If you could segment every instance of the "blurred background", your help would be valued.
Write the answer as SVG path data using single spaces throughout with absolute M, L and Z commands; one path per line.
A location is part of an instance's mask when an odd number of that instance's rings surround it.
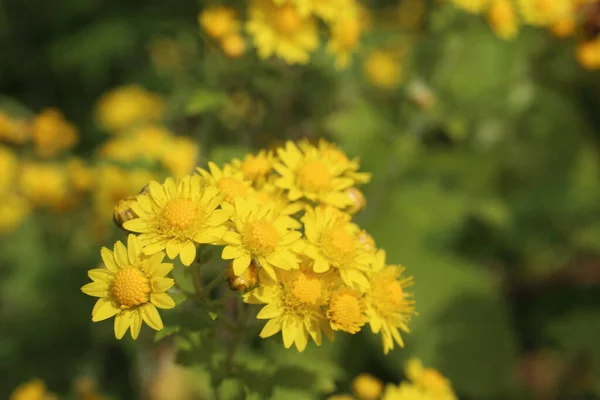
M 383 357 L 378 337 L 365 333 L 298 354 L 283 349 L 276 339 L 265 340 L 264 347 L 317 369 L 304 388 L 292 388 L 278 398 L 320 398 L 350 389 L 351 378 L 366 371 L 387 382 L 399 382 L 406 359 L 415 355 L 448 376 L 461 399 L 600 399 L 600 78 L 599 9 L 597 1 L 477 0 L 402 0 L 350 2 L 354 13 L 343 22 L 325 14 L 306 17 L 293 8 L 302 1 L 166 1 L 30 0 L 21 2 L 2 0 L 0 4 L 0 321 L 0 399 L 7 399 L 18 385 L 40 378 L 48 388 L 46 396 L 17 399 L 41 400 L 53 394 L 65 399 L 189 399 L 176 391 L 183 372 L 172 366 L 172 354 L 148 332 L 137 342 L 114 339 L 111 323 L 92 324 L 90 314 L 94 299 L 80 293 L 87 271 L 100 263 L 99 248 L 124 237 L 113 222 L 113 207 L 119 200 L 139 192 L 149 180 L 184 175 L 211 159 L 219 164 L 262 148 L 274 148 L 287 139 L 326 138 L 361 160 L 362 170 L 374 173 L 364 192 L 368 205 L 357 219 L 387 251 L 390 262 L 404 264 L 415 277 L 417 312 L 404 348 Z M 318 43 L 303 43 L 291 36 L 301 29 L 311 30 Z M 298 49 L 270 44 L 290 40 Z

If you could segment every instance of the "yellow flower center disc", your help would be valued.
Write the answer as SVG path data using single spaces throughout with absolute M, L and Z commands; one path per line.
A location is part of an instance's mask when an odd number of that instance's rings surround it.
M 166 205 L 163 212 L 163 216 L 170 226 L 180 229 L 187 229 L 193 224 L 196 218 L 198 209 L 197 205 L 191 199 L 174 199 Z
M 217 183 L 217 187 L 223 195 L 225 200 L 230 203 L 234 202 L 235 198 L 240 197 L 247 197 L 247 189 L 245 185 L 238 179 L 230 177 L 225 177 L 220 179 Z
M 358 329 L 362 324 L 362 314 L 360 300 L 355 296 L 350 293 L 342 293 L 338 295 L 334 295 L 330 303 L 328 316 L 333 323 L 338 325 L 343 331 L 354 333 L 358 331 Z
M 340 228 L 334 228 L 325 233 L 323 236 L 321 244 L 324 251 L 328 258 L 337 266 L 352 263 L 355 253 L 355 245 L 356 241 L 352 235 L 344 229 Z
M 331 184 L 332 178 L 331 174 L 325 164 L 318 160 L 314 160 L 308 162 L 302 166 L 298 172 L 298 183 L 305 189 L 311 191 L 317 191 L 328 188 Z
M 122 306 L 129 307 L 137 306 L 142 304 L 148 302 L 151 290 L 150 283 L 148 279 L 141 270 L 133 267 L 128 267 L 117 272 L 113 280 L 111 288 L 112 295 L 117 302 Z
M 316 305 L 322 293 L 322 283 L 318 277 L 304 274 L 300 274 L 292 284 L 291 293 L 296 301 L 302 304 Z
M 258 220 L 248 224 L 244 233 L 244 238 L 243 240 L 244 244 L 252 254 L 259 255 L 265 255 L 274 252 L 277 248 L 279 237 L 277 230 L 271 222 L 264 220 Z

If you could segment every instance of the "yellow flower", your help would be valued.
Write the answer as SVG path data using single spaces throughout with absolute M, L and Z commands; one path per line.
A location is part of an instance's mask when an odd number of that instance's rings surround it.
M 398 55 L 389 51 L 377 50 L 369 53 L 364 62 L 364 72 L 369 82 L 375 86 L 385 89 L 391 89 L 397 87 L 401 82 L 403 78 L 403 68 Z
M 356 182 L 350 177 L 343 176 L 349 169 L 350 162 L 336 162 L 323 154 L 323 152 L 313 146 L 307 146 L 301 150 L 292 142 L 288 141 L 283 149 L 278 149 L 278 154 L 281 162 L 275 164 L 274 168 L 282 176 L 275 180 L 275 186 L 287 190 L 289 199 L 293 201 L 303 198 L 316 202 L 332 205 L 338 208 L 343 208 L 350 204 L 350 199 L 345 195 L 344 190 L 352 186 Z
M 387 384 L 381 400 L 438 400 L 437 398 L 432 396 L 428 393 L 424 393 L 424 392 L 414 385 L 407 382 L 403 382 L 398 386 L 391 384 Z
M 452 0 L 453 3 L 458 7 L 468 12 L 473 13 L 479 13 L 483 11 L 487 7 L 491 0 Z
M 224 223 L 230 218 L 232 211 L 217 209 L 222 200 L 216 188 L 212 186 L 204 187 L 198 175 L 184 177 L 177 186 L 172 178 L 167 178 L 162 185 L 153 180 L 148 184 L 149 192 L 138 195 L 136 203 L 130 206 L 138 217 L 126 222 L 122 226 L 127 230 L 140 233 L 140 241 L 144 248 L 144 253 L 149 255 L 154 254 L 166 249 L 167 256 L 171 259 L 180 256 L 181 262 L 188 267 L 196 258 L 196 243 L 215 243 L 221 239 L 225 230 Z
M 303 253 L 314 260 L 314 271 L 318 273 L 326 272 L 332 268 L 338 269 L 342 280 L 346 285 L 363 291 L 369 288 L 369 282 L 364 272 L 370 270 L 373 257 L 362 249 L 357 237 L 358 229 L 355 225 L 349 222 L 350 216 L 330 207 L 317 207 L 315 210 L 309 209 L 302 219 L 305 227 L 306 243 Z
M 326 315 L 333 329 L 337 331 L 342 331 L 354 334 L 360 331 L 361 327 L 368 321 L 366 314 L 366 307 L 361 293 L 347 287 L 342 287 L 332 293 Z
M 47 400 L 56 399 L 56 397 L 47 391 L 46 386 L 42 380 L 38 379 L 34 379 L 21 385 L 14 390 L 10 395 L 9 400 Z
M 578 43 L 576 51 L 576 57 L 581 66 L 586 69 L 591 70 L 596 70 L 600 68 L 600 38 L 594 40 Z
M 231 163 L 233 167 L 241 171 L 245 180 L 252 182 L 253 185 L 258 188 L 262 187 L 266 182 L 273 169 L 273 166 L 276 161 L 275 157 L 271 151 L 262 150 L 257 154 L 249 154 L 245 156 L 243 160 L 233 159 Z
M 550 25 L 572 13 L 572 5 L 571 0 L 518 0 L 523 18 L 526 23 L 537 26 L 545 26 Z
M 385 252 L 381 249 L 377 254 L 374 265 L 376 271 L 369 275 L 371 286 L 366 295 L 367 305 L 367 313 L 371 330 L 376 334 L 381 333 L 385 355 L 394 348 L 394 341 L 402 348 L 404 344 L 399 331 L 409 332 L 408 323 L 414 313 L 414 302 L 411 295 L 404 290 L 413 284 L 413 277 L 402 277 L 405 268 L 395 265 L 386 265 Z
M 561 38 L 565 38 L 571 36 L 575 32 L 577 25 L 577 21 L 575 15 L 571 15 L 565 16 L 561 18 L 554 22 L 550 28 L 551 32 L 557 37 Z
M 515 38 L 518 32 L 518 17 L 514 6 L 512 2 L 508 0 L 493 0 L 493 1 L 488 11 L 488 21 L 497 36 L 505 40 L 510 40 Z
M 12 189 L 18 166 L 18 159 L 14 152 L 7 147 L 0 145 L 0 195 Z
M 303 16 L 291 2 L 281 2 L 278 6 L 270 0 L 252 0 L 248 11 L 249 19 L 246 25 L 247 31 L 252 35 L 260 57 L 265 59 L 275 55 L 290 64 L 306 64 L 309 60 L 309 54 L 317 48 L 319 44 L 316 22 L 312 16 Z
M 67 164 L 67 171 L 69 175 L 71 185 L 76 191 L 81 192 L 87 192 L 91 190 L 94 183 L 94 175 L 92 170 L 82 159 L 78 158 L 71 158 Z
M 10 143 L 19 144 L 19 145 L 25 143 L 29 138 L 29 132 L 27 128 L 27 123 L 23 121 L 14 118 L 4 112 L 0 111 L 0 141 L 5 141 Z
M 449 380 L 443 376 L 440 372 L 432 368 L 425 368 L 420 360 L 413 358 L 406 363 L 406 375 L 409 380 L 424 391 L 434 394 L 436 399 L 445 400 L 452 400 L 456 399 L 453 393 Z
M 289 271 L 279 271 L 278 282 L 261 286 L 244 296 L 244 302 L 252 304 L 266 304 L 257 315 L 257 319 L 268 319 L 260 334 L 260 338 L 266 338 L 276 334 L 282 332 L 284 347 L 289 348 L 294 344 L 299 352 L 304 350 L 310 337 L 317 345 L 321 345 L 323 332 L 333 341 L 333 334 L 322 307 L 326 304 L 327 294 L 327 277 L 323 274 L 316 274 L 309 270 L 302 269 Z
M 233 59 L 241 57 L 245 52 L 246 48 L 246 44 L 244 38 L 236 33 L 227 35 L 221 39 L 220 43 L 223 53 L 227 56 Z
M 96 117 L 98 121 L 104 128 L 113 133 L 118 133 L 143 122 L 152 122 L 162 120 L 164 113 L 164 103 L 161 97 L 148 91 L 141 87 L 136 85 L 128 85 L 113 90 L 104 94 L 99 100 L 96 111 Z
M 277 279 L 274 267 L 286 270 L 299 268 L 299 260 L 292 251 L 297 249 L 301 243 L 301 233 L 291 229 L 290 217 L 276 214 L 268 207 L 262 206 L 255 201 L 238 198 L 234 204 L 234 214 L 232 218 L 234 225 L 223 237 L 223 241 L 226 246 L 223 250 L 222 259 L 233 259 L 233 270 L 236 275 L 241 275 L 253 261 L 273 279 Z
M 330 39 L 326 49 L 335 56 L 335 65 L 337 69 L 345 69 L 350 63 L 352 53 L 358 45 L 361 32 L 361 25 L 357 9 L 354 13 L 345 12 L 343 17 L 338 18 L 332 23 Z
M 198 21 L 200 25 L 211 37 L 219 39 L 224 37 L 230 34 L 238 32 L 240 27 L 240 24 L 236 17 L 236 11 L 230 7 L 218 6 L 213 6 L 202 11 L 198 16 Z
M 62 209 L 69 204 L 69 189 L 68 176 L 65 169 L 62 165 L 54 163 L 47 163 L 29 162 L 22 165 L 19 177 L 19 187 L 23 195 L 34 205 L 51 207 L 55 209 Z
M 129 329 L 133 339 L 137 339 L 143 321 L 153 329 L 160 330 L 164 327 L 157 308 L 168 309 L 175 307 L 175 303 L 166 292 L 174 283 L 173 279 L 164 277 L 174 268 L 172 264 L 162 262 L 165 256 L 164 252 L 158 252 L 150 257 L 143 254 L 141 242 L 135 235 L 129 235 L 127 247 L 120 241 L 116 242 L 112 251 L 105 247 L 100 251 L 105 268 L 91 269 L 87 274 L 93 281 L 80 288 L 85 294 L 99 298 L 92 311 L 92 321 L 98 322 L 115 316 L 114 331 L 117 339 L 121 339 Z
M 52 157 L 57 155 L 63 151 L 70 149 L 75 146 L 78 140 L 78 132 L 76 127 L 64 118 L 63 114 L 58 109 L 45 109 L 34 118 L 31 123 L 31 130 L 36 151 L 41 157 Z
M 12 233 L 20 224 L 23 219 L 29 214 L 30 210 L 29 204 L 25 199 L 18 195 L 13 193 L 3 193 L 2 202 L 0 202 L 0 235 L 6 235 Z
M 317 149 L 319 153 L 319 157 L 328 159 L 332 163 L 346 166 L 341 174 L 346 177 L 350 178 L 354 181 L 354 185 L 368 183 L 371 178 L 371 173 L 357 172 L 360 166 L 359 159 L 358 157 L 351 160 L 348 157 L 345 152 L 336 145 L 320 138 L 317 145 Z M 308 153 L 314 151 L 314 146 L 307 140 L 305 139 L 298 142 L 298 146 L 303 152 Z
M 299 212 L 304 209 L 304 205 L 299 202 L 290 202 L 284 191 L 269 184 L 267 184 L 260 190 L 253 193 L 252 198 L 259 202 L 263 206 L 271 208 L 275 214 L 278 214 L 290 216 Z M 290 227 L 297 229 L 303 228 L 300 222 L 294 219 L 290 219 Z
M 381 381 L 375 377 L 369 374 L 363 373 L 355 378 L 352 383 L 353 390 L 360 400 L 375 400 L 379 399 L 383 391 L 383 385 Z
M 159 125 L 142 125 L 127 130 L 127 135 L 115 137 L 105 143 L 100 150 L 100 157 L 127 162 L 132 162 L 140 159 L 153 161 L 161 157 L 166 150 L 166 146 L 171 138 L 172 133 L 164 127 Z
M 199 156 L 199 149 L 195 142 L 186 137 L 173 137 L 166 143 L 160 158 L 161 162 L 175 178 L 179 179 L 186 175 L 193 173 Z
M 224 201 L 230 204 L 234 203 L 235 199 L 240 198 L 245 198 L 251 193 L 250 182 L 245 180 L 242 172 L 235 169 L 228 165 L 221 169 L 213 162 L 208 162 L 209 172 L 199 167 L 198 171 L 209 184 L 215 186 L 223 197 Z
M 278 0 L 273 0 L 275 4 L 280 5 L 284 4 L 288 2 L 294 5 L 302 16 L 306 16 L 315 15 L 327 21 L 335 20 L 339 15 L 340 11 L 343 11 L 348 8 L 356 6 L 355 1 L 353 0 Z

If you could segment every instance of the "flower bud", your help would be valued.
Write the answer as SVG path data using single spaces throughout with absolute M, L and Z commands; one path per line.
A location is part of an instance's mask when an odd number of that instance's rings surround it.
M 233 262 L 229 263 L 227 267 L 227 277 L 230 289 L 235 292 L 243 294 L 255 288 L 258 284 L 258 269 L 255 263 L 252 261 L 246 270 L 240 275 L 235 275 L 233 268 Z

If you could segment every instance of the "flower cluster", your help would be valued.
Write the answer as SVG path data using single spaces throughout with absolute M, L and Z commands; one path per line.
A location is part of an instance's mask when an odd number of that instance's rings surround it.
M 586 25 L 590 20 L 592 24 L 597 24 L 597 15 L 599 11 L 596 0 L 554 0 L 550 1 L 542 0 L 452 0 L 455 5 L 467 12 L 476 14 L 486 13 L 489 24 L 497 36 L 506 40 L 511 40 L 517 37 L 520 25 L 547 28 L 554 35 L 560 38 L 565 38 L 574 35 L 578 30 L 584 32 L 583 39 L 578 46 L 576 54 L 577 59 L 584 68 L 594 70 L 600 68 L 600 38 L 596 38 L 597 27 L 593 27 L 591 35 L 587 33 Z
M 173 283 L 166 275 L 173 266 L 162 262 L 165 257 L 189 266 L 196 261 L 198 246 L 222 246 L 221 258 L 229 262 L 228 271 L 231 288 L 244 291 L 243 302 L 262 305 L 256 318 L 267 321 L 259 336 L 265 338 L 282 332 L 284 346 L 304 350 L 310 339 L 320 346 L 323 334 L 332 340 L 336 331 L 355 334 L 368 324 L 373 332 L 381 335 L 385 354 L 403 342 L 400 332 L 409 332 L 408 323 L 414 312 L 414 301 L 406 289 L 413 284 L 412 278 L 403 276 L 404 267 L 387 264 L 385 251 L 377 248 L 372 237 L 351 220 L 365 205 L 365 198 L 357 187 L 370 181 L 370 174 L 359 171 L 359 159 L 350 159 L 337 147 L 323 140 L 315 144 L 303 139 L 298 143 L 289 142 L 274 151 L 262 151 L 230 162 L 220 167 L 210 161 L 207 168 L 179 179 L 167 178 L 162 184 L 152 180 L 143 192 L 126 204 L 129 210 L 122 227 L 130 232 L 127 248 L 118 241 L 113 251 L 103 248 L 102 253 L 105 268 L 91 270 L 89 275 L 93 282 L 81 288 L 84 292 L 99 299 L 93 311 L 93 321 L 99 321 L 116 315 L 115 334 L 120 339 L 128 328 L 136 339 L 143 321 L 156 330 L 163 327 L 155 308 L 170 308 L 175 305 L 166 293 Z
M 424 367 L 420 360 L 413 358 L 407 362 L 405 371 L 407 380 L 402 382 L 398 385 L 388 384 L 385 388 L 382 382 L 376 378 L 368 374 L 361 374 L 354 379 L 352 387 L 355 397 L 348 394 L 341 394 L 330 397 L 329 400 L 443 400 L 456 400 L 457 396 L 454 392 L 448 379 L 443 376 L 440 372 L 432 368 Z
M 327 0 L 323 1 L 307 0 L 252 0 L 249 4 L 247 12 L 248 18 L 244 23 L 245 29 L 252 39 L 260 57 L 264 59 L 275 56 L 290 64 L 304 64 L 309 62 L 312 53 L 316 51 L 320 44 L 320 35 L 319 26 L 322 21 L 327 28 L 328 41 L 325 49 L 335 57 L 336 67 L 343 68 L 349 65 L 352 54 L 357 47 L 364 24 L 363 17 L 364 11 L 355 0 Z M 233 58 L 241 56 L 245 50 L 245 42 L 239 32 L 243 22 L 237 18 L 237 11 L 232 8 L 221 6 L 215 6 L 203 10 L 199 15 L 199 21 L 202 28 L 208 35 L 219 41 L 221 48 L 225 54 Z

